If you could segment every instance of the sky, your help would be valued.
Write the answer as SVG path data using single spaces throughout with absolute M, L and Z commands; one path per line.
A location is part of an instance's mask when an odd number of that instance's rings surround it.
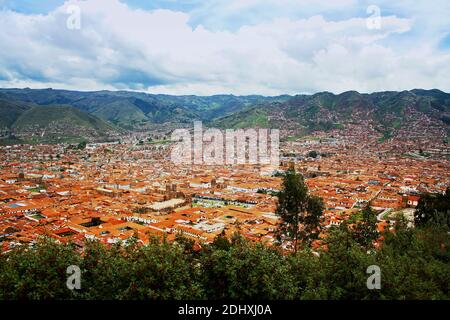
M 209 95 L 216 94 L 255 94 L 270 95 L 312 93 L 323 91 L 338 93 L 350 90 L 365 92 L 437 88 L 450 93 L 450 0 L 387 1 L 323 0 L 44 0 L 0 0 L 0 87 L 53 88 L 79 90 L 134 90 L 152 93 Z

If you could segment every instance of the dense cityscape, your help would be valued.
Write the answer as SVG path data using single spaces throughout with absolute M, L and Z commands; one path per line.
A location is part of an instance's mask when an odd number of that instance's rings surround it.
M 196 241 L 198 245 L 211 242 L 220 234 L 231 236 L 237 231 L 250 240 L 272 245 L 275 240 L 274 234 L 279 218 L 276 214 L 277 194 L 281 188 L 282 172 L 292 165 L 304 176 L 310 192 L 322 198 L 325 206 L 321 223 L 323 234 L 329 228 L 349 219 L 368 203 L 376 210 L 379 230 L 391 229 L 397 213 L 402 212 L 413 224 L 413 213 L 423 193 L 444 193 L 450 181 L 449 147 L 432 148 L 437 154 L 426 154 L 412 143 L 407 152 L 394 140 L 380 142 L 379 137 L 359 125 L 359 133 L 355 129 L 316 133 L 310 136 L 296 139 L 285 139 L 281 146 L 281 167 L 248 164 L 221 166 L 195 165 L 174 165 L 170 160 L 170 151 L 173 145 L 170 141 L 142 141 L 142 134 L 125 136 L 120 142 L 102 143 L 46 145 L 18 145 L 1 147 L 0 170 L 0 208 L 2 251 L 7 251 L 17 246 L 30 244 L 45 235 L 63 242 L 73 241 L 82 246 L 84 239 L 96 239 L 108 245 L 136 237 L 140 243 L 147 244 L 152 237 L 165 237 L 172 242 L 178 233 Z M 322 242 L 319 238 L 314 245 L 319 248 Z

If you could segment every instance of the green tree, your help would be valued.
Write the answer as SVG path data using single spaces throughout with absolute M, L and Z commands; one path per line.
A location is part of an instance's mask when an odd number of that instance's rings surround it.
M 87 144 L 86 141 L 84 141 L 80 142 L 77 146 L 78 151 L 79 150 L 83 150 L 85 149 Z
M 195 241 L 186 237 L 181 233 L 177 233 L 175 237 L 175 242 L 181 245 L 185 252 L 189 252 L 187 253 L 193 252 Z
M 261 244 L 256 244 L 244 241 L 233 244 L 228 251 L 213 248 L 204 252 L 200 261 L 203 287 L 206 292 L 206 296 L 211 299 L 293 299 L 297 290 L 295 286 L 294 278 L 290 271 L 286 258 L 279 252 L 273 249 L 268 248 Z
M 296 173 L 295 169 L 292 168 L 286 171 L 283 181 L 283 187 L 278 196 L 279 200 L 276 212 L 282 219 L 278 226 L 277 237 L 281 244 L 286 240 L 291 241 L 294 251 L 297 252 L 299 241 L 307 243 L 316 238 L 320 231 L 320 222 L 324 206 L 321 198 L 308 195 L 308 189 L 301 174 Z
M 418 205 L 414 214 L 414 221 L 416 226 L 422 226 L 431 224 L 443 227 L 450 228 L 450 187 L 447 187 L 445 194 L 426 194 L 422 195 L 419 201 Z
M 308 157 L 315 158 L 317 158 L 318 154 L 317 151 L 313 150 L 308 153 Z
M 75 299 L 79 297 L 78 292 L 69 290 L 66 285 L 67 274 L 66 271 L 68 266 L 73 265 L 80 265 L 82 259 L 81 255 L 77 254 L 73 245 L 57 244 L 52 240 L 48 239 L 42 239 L 29 248 L 21 246 L 6 254 L 0 254 L 0 300 L 22 300 Z
M 395 232 L 385 232 L 382 247 L 376 250 L 367 250 L 356 241 L 351 229 L 344 223 L 337 227 L 332 227 L 324 241 L 325 246 L 313 253 L 309 247 L 287 255 L 278 248 L 251 242 L 237 235 L 227 250 L 212 246 L 205 246 L 198 252 L 188 252 L 182 246 L 152 237 L 149 243 L 143 246 L 136 242 L 130 242 L 125 246 L 121 242 L 108 247 L 96 241 L 86 241 L 82 248 L 73 244 L 58 243 L 49 239 L 40 239 L 32 246 L 20 246 L 0 255 L 0 300 L 15 299 L 51 299 L 56 300 L 79 299 L 135 299 L 139 300 L 158 299 L 325 299 L 449 299 L 450 267 L 450 235 L 445 228 L 431 225 L 409 228 L 406 223 L 396 223 Z M 81 290 L 69 290 L 66 285 L 67 275 L 66 270 L 69 265 L 78 265 L 81 270 Z M 381 271 L 381 290 L 369 290 L 366 285 L 368 275 L 366 269 L 372 265 L 379 266 Z
M 368 249 L 372 247 L 375 240 L 377 240 L 379 236 L 379 233 L 377 229 L 377 218 L 375 212 L 371 208 L 370 203 L 365 206 L 361 212 L 362 219 L 356 222 L 356 226 L 353 232 L 353 236 L 356 241 L 362 246 Z
M 381 269 L 382 273 L 382 287 L 381 294 L 384 299 L 424 299 L 428 300 L 433 299 L 449 299 L 450 268 L 449 265 L 450 261 L 449 240 L 450 236 L 446 230 L 432 226 L 413 228 L 408 228 L 405 223 L 396 228 L 396 233 L 386 233 L 384 242 L 381 248 L 377 253 L 377 262 Z
M 366 269 L 371 265 L 378 265 L 376 261 L 376 253 L 368 254 L 366 249 L 361 246 L 355 239 L 347 224 L 345 222 L 340 225 L 331 229 L 326 240 L 327 247 L 327 251 L 320 256 L 320 264 L 316 267 L 322 269 L 324 276 L 321 283 L 326 289 L 327 299 L 339 300 L 358 299 L 377 299 L 380 292 L 368 290 L 366 283 L 367 278 Z
M 212 244 L 213 247 L 217 249 L 222 250 L 228 251 L 230 249 L 231 245 L 231 243 L 227 237 L 226 238 L 225 230 L 223 230 L 220 234 L 216 236 Z

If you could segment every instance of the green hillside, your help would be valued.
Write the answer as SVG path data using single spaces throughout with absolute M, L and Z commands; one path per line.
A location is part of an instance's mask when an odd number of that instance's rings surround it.
M 99 118 L 124 127 L 131 127 L 136 124 L 140 122 L 148 120 L 147 116 L 137 107 L 128 101 L 115 101 L 108 104 L 103 105 L 99 107 L 93 112 L 91 114 Z
M 19 103 L 15 101 L 11 101 L 4 99 L 0 98 L 0 128 L 10 128 L 14 123 L 25 111 L 29 110 L 32 106 L 27 103 Z
M 85 140 L 107 139 L 110 134 L 116 132 L 117 128 L 96 117 L 70 106 L 52 105 L 47 106 L 36 106 L 22 113 L 14 123 L 11 128 L 15 135 L 20 135 L 25 142 L 38 143 L 77 142 Z
M 112 129 L 112 126 L 102 121 L 95 117 L 85 113 L 75 108 L 69 106 L 53 105 L 48 106 L 36 106 L 24 112 L 16 121 L 13 126 L 16 129 L 23 128 L 30 126 L 46 127 L 55 122 L 69 122 L 73 125 L 89 128 L 93 128 L 99 131 L 104 131 Z
M 80 92 L 74 91 L 46 89 L 0 89 L 0 95 L 6 96 L 9 101 L 19 101 L 23 103 L 31 103 L 41 105 L 69 105 L 93 115 L 99 118 L 127 129 L 138 128 L 147 124 L 170 123 L 187 123 L 196 120 L 210 121 L 214 119 L 230 115 L 261 103 L 277 101 L 287 101 L 290 96 L 268 97 L 255 95 L 249 96 L 220 95 L 208 96 L 196 96 L 188 95 L 184 96 L 156 95 L 137 92 L 117 91 Z
M 213 122 L 213 125 L 223 129 L 229 128 L 233 128 L 237 129 L 242 128 L 252 128 L 257 127 L 262 128 L 266 128 L 269 126 L 268 113 L 265 109 L 256 107 L 243 111 L 221 118 L 220 118 Z
M 399 92 L 391 91 L 363 94 L 353 91 L 336 94 L 325 92 L 307 95 L 268 97 L 255 95 L 247 96 L 222 95 L 206 96 L 176 96 L 123 91 L 108 91 L 86 92 L 46 89 L 39 90 L 27 89 L 0 89 L 0 128 L 13 128 L 20 131 L 32 127 L 43 128 L 52 123 L 66 123 L 68 128 L 75 125 L 79 128 L 85 128 L 89 135 L 100 136 L 103 132 L 121 127 L 127 130 L 147 129 L 160 125 L 171 127 L 191 123 L 195 120 L 202 120 L 206 125 L 225 128 L 264 127 L 296 130 L 299 135 L 317 130 L 326 131 L 332 129 L 345 127 L 344 123 L 355 123 L 367 121 L 373 124 L 380 133 L 390 136 L 393 131 L 403 128 L 411 122 L 411 117 L 421 117 L 448 131 L 450 126 L 450 94 L 435 89 L 431 90 L 417 89 Z M 36 104 L 43 108 L 35 108 Z M 71 130 L 75 133 L 81 130 Z
M 242 110 L 229 116 L 216 119 L 213 124 L 220 127 L 228 127 L 235 128 L 263 124 L 274 128 L 297 129 L 303 132 L 311 132 L 317 130 L 325 131 L 337 128 L 343 128 L 342 123 L 357 122 L 365 120 L 370 121 L 379 127 L 380 131 L 387 133 L 403 127 L 407 119 L 409 119 L 412 111 L 422 114 L 426 117 L 435 121 L 442 127 L 450 127 L 450 94 L 437 90 L 413 90 L 400 92 L 384 92 L 369 94 L 361 94 L 355 91 L 350 91 L 337 95 L 327 92 L 319 93 L 312 95 L 301 95 L 293 97 L 283 102 L 268 102 L 258 105 L 256 110 L 251 108 Z M 265 119 L 270 118 L 267 124 L 261 119 L 264 113 Z

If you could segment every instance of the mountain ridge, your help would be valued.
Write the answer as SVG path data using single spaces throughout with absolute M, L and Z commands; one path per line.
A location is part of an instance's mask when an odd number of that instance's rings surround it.
M 438 89 L 417 89 L 398 91 L 383 91 L 371 93 L 362 93 L 352 90 L 337 94 L 325 91 L 312 94 L 269 96 L 254 95 L 240 96 L 229 94 L 207 96 L 154 94 L 130 91 L 79 91 L 52 89 L 32 89 L 2 88 L 0 92 L 0 126 L 7 130 L 19 129 L 14 124 L 24 112 L 31 108 L 55 105 L 64 105 L 78 110 L 83 113 L 83 117 L 87 115 L 110 125 L 113 131 L 122 130 L 151 130 L 152 126 L 170 124 L 174 126 L 190 123 L 195 120 L 201 120 L 208 126 L 216 126 L 222 128 L 267 127 L 296 131 L 300 134 L 306 134 L 315 131 L 325 131 L 342 127 L 349 123 L 369 121 L 381 132 L 388 133 L 403 127 L 410 119 L 411 113 L 418 114 L 448 131 L 450 124 L 450 94 Z

